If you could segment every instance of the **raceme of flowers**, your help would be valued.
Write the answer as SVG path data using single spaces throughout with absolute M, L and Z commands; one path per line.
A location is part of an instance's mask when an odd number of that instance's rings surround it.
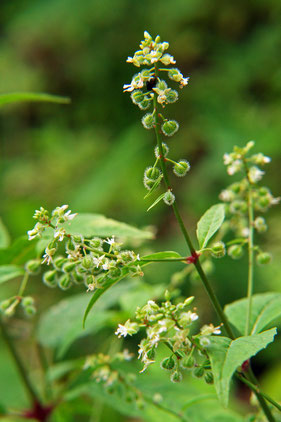
M 157 349 L 160 344 L 164 344 L 169 351 L 169 355 L 161 363 L 161 367 L 171 372 L 171 380 L 178 383 L 182 378 L 182 370 L 187 369 L 192 369 L 195 376 L 202 377 L 204 374 L 206 382 L 212 382 L 212 375 L 209 370 L 210 366 L 207 350 L 210 345 L 210 338 L 212 334 L 221 334 L 220 327 L 214 327 L 212 324 L 203 326 L 198 334 L 193 334 L 195 322 L 199 319 L 195 309 L 189 309 L 194 297 L 187 298 L 184 302 L 179 303 L 175 305 L 169 300 L 170 295 L 167 290 L 165 294 L 166 301 L 159 305 L 154 300 L 149 300 L 145 306 L 137 308 L 135 315 L 135 321 L 127 320 L 123 325 L 119 324 L 115 333 L 119 338 L 133 335 L 137 333 L 141 328 L 145 328 L 146 337 L 142 339 L 139 345 L 138 356 L 144 365 L 142 372 L 146 370 L 148 366 L 154 363 Z
M 144 39 L 140 44 L 140 50 L 136 51 L 133 57 L 128 57 L 127 62 L 131 63 L 137 67 L 149 66 L 134 75 L 130 84 L 126 84 L 123 88 L 125 92 L 131 92 L 131 98 L 133 103 L 137 105 L 142 110 L 153 109 L 142 117 L 142 125 L 147 129 L 154 129 L 167 137 L 171 137 L 178 131 L 179 125 L 176 121 L 166 118 L 163 114 L 158 112 L 157 105 L 161 105 L 163 109 L 168 104 L 176 102 L 178 98 L 178 94 L 177 90 L 168 86 L 167 82 L 163 79 L 162 75 L 167 75 L 171 82 L 182 88 L 188 84 L 189 78 L 185 78 L 182 74 L 179 69 L 172 67 L 167 67 L 176 63 L 175 58 L 166 52 L 169 46 L 168 42 L 161 42 L 159 35 L 153 40 L 149 33 L 145 30 L 144 35 Z M 190 165 L 187 160 L 182 159 L 177 162 L 168 157 L 169 149 L 166 143 L 163 142 L 155 147 L 155 154 L 156 160 L 153 165 L 145 170 L 144 177 L 144 186 L 150 193 L 160 185 L 163 175 L 158 165 L 162 159 L 173 166 L 173 171 L 176 176 L 181 177 L 185 176 L 190 169 Z M 175 198 L 170 188 L 160 198 L 168 205 L 173 205 Z
M 242 180 L 233 183 L 221 192 L 219 197 L 225 204 L 229 227 L 234 232 L 237 237 L 229 247 L 227 251 L 230 256 L 235 259 L 239 259 L 243 254 L 243 246 L 247 244 L 250 231 L 248 218 L 249 202 L 249 198 L 251 198 L 254 216 L 253 225 L 253 229 L 258 233 L 264 233 L 267 229 L 266 221 L 263 215 L 270 207 L 279 203 L 280 199 L 274 197 L 268 188 L 259 184 L 265 172 L 260 168 L 269 163 L 271 159 L 261 153 L 250 155 L 249 152 L 254 146 L 254 142 L 250 140 L 244 148 L 235 147 L 232 153 L 228 154 L 224 154 L 224 163 L 227 167 L 227 173 L 232 176 L 238 173 L 244 173 Z M 256 257 L 258 264 L 266 264 L 270 262 L 271 258 L 270 254 L 261 250 L 258 246 L 253 247 L 257 253 Z
M 59 287 L 64 290 L 68 289 L 74 284 L 79 284 L 84 283 L 89 291 L 101 288 L 108 279 L 112 279 L 119 278 L 125 269 L 132 276 L 142 276 L 143 273 L 139 264 L 138 265 L 139 257 L 132 250 L 121 250 L 122 244 L 116 241 L 114 237 L 106 239 L 95 237 L 87 239 L 80 235 L 71 235 L 67 233 L 65 224 L 73 219 L 78 214 L 71 214 L 66 204 L 57 208 L 49 215 L 48 211 L 41 207 L 40 210 L 36 210 L 34 216 L 37 222 L 32 230 L 28 231 L 28 235 L 30 240 L 41 236 L 45 229 L 50 228 L 53 230 L 52 235 L 44 253 L 42 262 L 35 260 L 29 261 L 26 265 L 26 270 L 31 273 L 37 271 L 41 264 L 46 264 L 51 266 L 52 268 L 44 273 L 43 278 L 44 283 L 50 287 Z M 60 244 L 64 243 L 64 254 L 62 254 Z

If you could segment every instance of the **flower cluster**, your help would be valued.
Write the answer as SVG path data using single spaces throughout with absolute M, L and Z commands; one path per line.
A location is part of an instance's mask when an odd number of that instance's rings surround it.
M 214 327 L 212 324 L 203 326 L 197 334 L 193 334 L 194 328 L 194 323 L 199 319 L 195 309 L 189 309 L 194 297 L 187 298 L 185 301 L 177 304 L 172 304 L 170 300 L 170 295 L 167 290 L 165 294 L 166 301 L 159 306 L 154 300 L 149 300 L 145 306 L 137 308 L 135 315 L 135 321 L 126 321 L 124 325 L 119 324 L 117 331 L 115 333 L 118 337 L 132 335 L 138 332 L 141 328 L 145 327 L 146 333 L 146 337 L 140 341 L 138 355 L 144 365 L 141 372 L 145 371 L 147 367 L 155 362 L 156 350 L 160 343 L 165 345 L 170 351 L 170 355 L 161 362 L 161 368 L 171 371 L 171 380 L 176 383 L 182 379 L 182 369 L 193 369 L 194 376 L 204 376 L 205 369 L 209 369 L 209 363 L 206 350 L 210 344 L 210 336 L 213 334 L 220 334 L 220 327 Z M 210 379 L 210 373 L 208 373 L 207 378 Z
M 270 207 L 279 203 L 280 198 L 275 198 L 267 187 L 261 186 L 259 184 L 265 172 L 260 167 L 270 162 L 270 158 L 261 153 L 249 155 L 249 151 L 255 146 L 252 140 L 243 148 L 234 147 L 234 151 L 229 154 L 224 154 L 224 163 L 227 167 L 228 174 L 232 176 L 237 173 L 242 172 L 244 176 L 241 181 L 235 182 L 222 191 L 219 197 L 226 205 L 226 212 L 229 219 L 229 223 L 230 227 L 238 238 L 229 246 L 227 253 L 234 259 L 239 259 L 243 254 L 243 246 L 247 244 L 250 231 L 248 214 L 251 207 L 253 216 L 252 228 L 261 234 L 267 230 L 267 226 L 265 218 L 258 214 L 266 212 Z M 259 247 L 255 245 L 255 249 L 258 253 L 257 258 L 258 263 L 262 264 L 270 262 L 270 254 L 261 251 Z
M 104 239 L 97 237 L 86 239 L 80 235 L 74 235 L 67 233 L 65 228 L 64 223 L 72 220 L 76 215 L 67 210 L 68 206 L 64 205 L 55 209 L 49 218 L 49 213 L 41 207 L 40 211 L 35 211 L 34 218 L 38 220 L 34 228 L 28 232 L 30 240 L 41 236 L 42 232 L 48 227 L 52 229 L 53 233 L 45 250 L 41 264 L 52 265 L 52 269 L 46 271 L 43 275 L 43 281 L 47 286 L 52 287 L 58 286 L 64 290 L 68 289 L 74 284 L 79 284 L 84 283 L 90 292 L 98 288 L 102 288 L 108 279 L 117 279 L 128 273 L 132 276 L 142 276 L 143 272 L 138 262 L 141 259 L 132 250 L 121 250 L 122 244 L 116 241 L 115 237 Z M 26 270 L 30 273 L 36 273 L 41 262 L 37 260 L 31 260 L 26 265 Z M 59 244 L 64 242 L 64 254 L 61 253 L 62 249 Z
M 173 136 L 179 130 L 179 124 L 174 120 L 168 119 L 158 112 L 157 108 L 159 103 L 163 108 L 168 104 L 176 102 L 178 98 L 178 92 L 174 89 L 168 86 L 167 82 L 159 75 L 166 72 L 168 78 L 178 85 L 181 88 L 188 84 L 189 78 L 184 78 L 181 72 L 177 68 L 163 67 L 172 65 L 176 63 L 173 57 L 165 52 L 170 45 L 166 42 L 161 42 L 159 35 L 153 40 L 149 33 L 145 31 L 143 40 L 140 45 L 140 50 L 136 51 L 133 57 L 129 57 L 127 62 L 132 63 L 138 67 L 145 65 L 147 67 L 134 76 L 130 84 L 123 85 L 124 91 L 131 92 L 131 98 L 134 104 L 138 105 L 140 109 L 145 110 L 152 107 L 152 111 L 145 114 L 142 119 L 143 126 L 147 129 L 154 129 L 167 137 Z M 173 171 L 176 176 L 182 177 L 186 175 L 190 168 L 189 162 L 183 159 L 177 162 L 172 160 L 167 157 L 169 150 L 168 146 L 164 143 L 158 142 L 155 151 L 156 160 L 153 166 L 146 169 L 144 176 L 144 186 L 150 193 L 159 186 L 163 177 L 162 172 L 157 166 L 163 159 L 173 165 Z M 173 205 L 175 198 L 170 188 L 161 198 L 168 205 Z

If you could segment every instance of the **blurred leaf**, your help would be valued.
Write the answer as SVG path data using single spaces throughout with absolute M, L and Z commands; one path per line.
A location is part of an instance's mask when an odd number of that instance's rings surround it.
M 3 265 L 1 266 L 0 267 L 0 284 L 15 278 L 20 276 L 24 274 L 24 269 L 18 266 L 12 265 Z
M 148 211 L 150 210 L 160 202 L 164 197 L 166 192 L 164 193 L 159 196 L 158 197 L 147 210 Z
M 8 231 L 6 227 L 2 221 L 1 217 L 0 219 L 0 248 L 5 248 L 9 246 L 10 242 L 10 237 Z
M 1 402 L 0 405 L 0 416 L 2 416 L 6 414 L 7 412 L 5 407 Z
M 257 294 L 252 296 L 252 307 L 250 325 L 250 333 L 255 334 L 260 332 L 267 327 L 281 315 L 281 293 L 264 293 L 262 294 Z M 247 314 L 248 300 L 246 297 L 225 306 L 225 313 L 231 323 L 238 329 L 241 334 L 245 333 L 246 325 L 246 318 L 240 317 Z
M 111 219 L 99 214 L 95 214 L 81 213 L 71 222 L 67 231 L 71 234 L 81 234 L 85 237 L 90 237 L 94 236 L 107 237 L 115 236 L 120 238 L 137 239 L 144 240 L 153 238 L 153 234 L 150 230 L 139 229 L 124 223 Z
M 4 105 L 12 103 L 27 102 L 49 102 L 63 104 L 68 104 L 70 103 L 70 99 L 66 97 L 64 97 L 53 95 L 41 93 L 23 92 L 13 92 L 15 93 L 0 94 L 0 108 Z
M 162 251 L 164 252 L 159 252 L 147 255 L 141 257 L 141 260 L 159 260 L 159 261 L 171 258 L 181 258 L 181 255 L 176 252 L 172 251 Z
M 0 264 L 24 264 L 28 260 L 34 258 L 36 255 L 35 250 L 37 242 L 28 240 L 27 236 L 21 236 L 12 243 L 12 245 L 4 249 L 0 249 Z
M 204 214 L 199 221 L 197 225 L 197 230 L 196 232 L 199 245 L 199 248 L 202 249 L 206 247 L 208 242 L 210 239 L 220 227 L 222 224 L 225 216 L 224 209 L 224 204 L 217 204 L 208 209 Z
M 272 342 L 277 331 L 275 327 L 267 331 L 265 331 L 259 334 L 254 334 L 251 336 L 240 337 L 234 340 L 224 337 L 211 337 L 211 344 L 208 348 L 208 354 L 210 358 L 213 373 L 214 377 L 214 381 L 219 400 L 226 407 L 228 403 L 228 399 L 230 386 L 230 381 L 232 376 L 235 371 L 244 361 L 257 354 L 261 350 L 265 348 L 268 344 Z

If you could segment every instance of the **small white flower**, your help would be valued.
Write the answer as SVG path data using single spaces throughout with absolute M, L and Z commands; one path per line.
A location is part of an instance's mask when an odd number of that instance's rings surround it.
M 88 287 L 87 292 L 91 291 L 95 291 L 94 290 L 96 286 L 95 283 L 91 283 L 87 285 L 89 286 Z
M 124 325 L 118 324 L 118 327 L 115 333 L 118 337 L 119 338 L 121 338 L 121 336 L 126 337 L 128 335 L 128 331 L 126 327 Z
M 248 175 L 249 179 L 251 183 L 256 183 L 261 180 L 265 172 L 259 169 L 258 167 L 254 166 L 250 168 Z
M 231 156 L 229 155 L 231 154 L 226 153 L 223 155 L 224 165 L 229 165 L 231 164 L 233 160 Z
M 70 221 L 74 219 L 78 214 L 79 213 L 72 213 L 71 215 L 71 210 L 67 211 L 64 215 L 65 222 L 66 221 Z
M 182 78 L 180 81 L 180 88 L 182 88 L 188 84 L 190 78 L 188 77 L 186 78 Z
M 97 268 L 101 267 L 100 266 L 103 262 L 105 255 L 103 255 L 99 257 L 94 257 L 92 258 L 93 262 L 96 267 Z
M 44 225 L 39 222 L 38 222 L 32 230 L 30 230 L 27 232 L 28 236 L 28 240 L 31 240 L 37 237 L 41 237 L 41 233 L 44 231 L 45 227 Z
M 138 328 L 138 324 L 130 321 L 130 319 L 126 321 L 124 325 L 120 324 L 118 324 L 118 327 L 115 333 L 120 339 L 122 335 L 123 336 L 126 337 L 127 335 L 131 335 L 130 336 L 136 333 Z
M 111 239 L 109 238 L 107 238 L 104 242 L 110 245 L 113 245 L 115 243 L 115 239 L 113 235 Z
M 233 192 L 230 191 L 225 189 L 225 190 L 222 191 L 219 196 L 220 199 L 225 202 L 229 202 L 233 200 L 234 199 L 234 195 Z
M 57 239 L 59 240 L 57 241 L 63 241 L 65 234 L 66 234 L 65 229 L 63 229 L 62 227 L 58 229 L 54 232 L 54 238 Z

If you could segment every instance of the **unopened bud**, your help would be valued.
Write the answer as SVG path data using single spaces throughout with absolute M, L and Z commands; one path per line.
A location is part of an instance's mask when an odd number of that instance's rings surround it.
M 182 373 L 179 371 L 177 370 L 172 373 L 170 378 L 172 382 L 177 383 L 182 381 Z
M 53 288 L 57 286 L 57 274 L 56 270 L 50 270 L 52 271 L 48 271 L 43 274 L 43 280 L 44 284 L 45 284 L 49 287 Z
M 211 252 L 212 256 L 216 258 L 220 258 L 224 256 L 225 256 L 226 251 L 225 249 L 225 245 L 222 241 L 218 241 L 220 242 L 216 242 L 212 247 L 212 251 Z
M 162 131 L 165 136 L 169 136 L 169 137 L 174 135 L 177 131 L 179 127 L 179 124 L 174 120 L 168 120 L 162 124 Z
M 163 198 L 163 200 L 166 204 L 170 206 L 171 205 L 174 203 L 175 199 L 175 196 L 169 189 L 165 194 Z
M 69 274 L 63 274 L 58 280 L 58 285 L 62 290 L 66 290 L 70 288 L 72 284 Z
M 258 264 L 261 265 L 265 265 L 270 263 L 272 259 L 272 258 L 271 254 L 270 254 L 266 252 L 262 252 L 258 254 L 256 258 Z
M 190 166 L 189 162 L 183 159 L 184 160 L 181 160 L 177 163 L 174 166 L 173 171 L 178 177 L 182 177 L 186 175 L 186 173 L 190 170 Z
M 233 245 L 229 247 L 227 252 L 230 257 L 234 259 L 240 259 L 243 255 L 243 249 L 241 245 Z
M 175 366 L 175 361 L 173 357 L 174 356 L 169 356 L 171 357 L 168 357 L 162 360 L 160 364 L 161 368 L 167 370 L 172 370 Z
M 26 263 L 25 267 L 26 271 L 32 274 L 34 274 L 38 273 L 40 268 L 41 264 L 40 260 L 30 260 Z
M 193 371 L 193 375 L 197 378 L 199 378 L 203 377 L 204 373 L 204 368 L 202 366 L 198 366 L 200 367 L 196 367 Z

